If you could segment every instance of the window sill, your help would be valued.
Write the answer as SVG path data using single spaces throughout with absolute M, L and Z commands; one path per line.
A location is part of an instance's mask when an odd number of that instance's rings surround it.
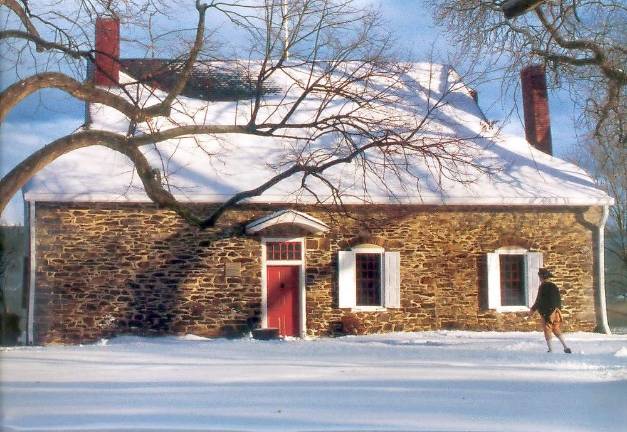
M 385 307 L 381 306 L 358 306 L 351 308 L 352 313 L 353 312 L 377 312 L 384 311 L 388 310 Z
M 530 310 L 528 306 L 502 306 L 495 308 L 498 313 L 519 312 L 527 312 Z

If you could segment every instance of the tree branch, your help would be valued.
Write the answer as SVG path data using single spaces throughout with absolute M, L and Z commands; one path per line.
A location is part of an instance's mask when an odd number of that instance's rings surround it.
M 37 44 L 37 51 L 40 52 L 44 50 L 45 46 L 40 43 L 45 41 L 41 38 L 37 30 L 33 24 L 28 16 L 27 11 L 19 4 L 14 0 L 0 0 L 0 6 L 5 6 L 12 10 L 19 18 L 31 39 Z M 4 37 L 0 36 L 0 40 Z
M 590 60 L 599 67 L 607 78 L 623 84 L 627 81 L 627 73 L 620 68 L 615 66 L 607 60 L 607 56 L 603 47 L 591 40 L 582 39 L 572 40 L 565 39 L 553 25 L 548 20 L 542 11 L 541 7 L 535 8 L 535 13 L 542 24 L 549 33 L 554 41 L 562 48 L 570 50 L 584 50 L 593 52 L 593 56 Z M 578 60 L 573 57 L 572 61 Z
M 78 59 L 84 58 L 91 62 L 94 61 L 93 51 L 87 50 L 78 50 L 62 44 L 54 42 L 50 42 L 40 37 L 39 35 L 17 30 L 4 30 L 0 32 L 0 40 L 12 38 L 26 40 L 34 43 L 38 52 L 43 52 L 49 50 L 57 50 L 73 58 Z
M 49 88 L 53 88 L 64 91 L 77 98 L 92 103 L 101 103 L 112 107 L 118 110 L 134 121 L 144 121 L 150 117 L 151 113 L 141 109 L 130 103 L 124 98 L 102 89 L 96 87 L 91 83 L 82 83 L 61 73 L 51 72 L 47 72 L 31 76 L 13 84 L 0 93 L 0 122 L 3 121 L 7 114 L 19 103 L 28 96 L 42 89 Z
M 124 147 L 127 143 L 125 137 L 111 132 L 89 130 L 79 132 L 65 136 L 56 140 L 30 155 L 23 161 L 15 167 L 0 180 L 0 214 L 8 203 L 10 198 L 24 186 L 26 182 L 46 166 L 61 156 L 74 150 L 94 145 L 102 145 L 118 151 Z
M 177 81 L 164 100 L 152 109 L 163 111 L 169 110 L 173 102 L 179 95 L 184 88 L 188 81 L 199 53 L 202 48 L 204 40 L 205 24 L 205 17 L 208 6 L 196 0 L 196 8 L 199 14 L 195 40 L 184 66 L 182 72 Z

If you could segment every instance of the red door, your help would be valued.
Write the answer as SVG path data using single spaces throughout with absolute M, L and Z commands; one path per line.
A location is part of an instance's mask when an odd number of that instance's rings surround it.
M 298 298 L 299 286 L 299 266 L 267 266 L 267 297 L 268 327 L 274 327 L 279 329 L 279 333 L 284 336 L 299 336 L 299 306 Z

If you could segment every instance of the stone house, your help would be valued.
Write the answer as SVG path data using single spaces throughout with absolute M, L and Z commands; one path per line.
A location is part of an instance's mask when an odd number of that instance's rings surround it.
M 348 320 L 362 332 L 413 331 L 453 328 L 479 330 L 536 330 L 536 321 L 525 318 L 538 286 L 537 269 L 543 265 L 552 268 L 563 295 L 564 313 L 569 330 L 594 330 L 605 322 L 603 295 L 603 229 L 611 199 L 579 168 L 552 156 L 544 69 L 532 66 L 522 73 L 527 139 L 502 135 L 481 138 L 477 154 L 500 169 L 480 174 L 470 183 L 435 177 L 425 168 L 421 190 L 391 180 L 385 188 L 369 185 L 369 200 L 346 199 L 342 208 L 323 204 L 297 192 L 297 183 L 289 180 L 266 193 L 229 209 L 213 228 L 202 230 L 188 225 L 172 212 L 159 209 L 146 197 L 126 160 L 104 147 L 87 147 L 63 156 L 39 173 L 24 189 L 29 241 L 28 321 L 27 338 L 33 344 L 86 342 L 121 334 L 195 334 L 205 336 L 227 336 L 245 333 L 253 326 L 277 327 L 284 336 L 332 335 L 345 330 Z M 243 188 L 254 186 L 273 173 L 263 161 L 272 159 L 277 143 L 263 138 L 234 137 L 218 145 L 231 149 L 212 165 L 194 145 L 185 149 L 179 141 L 162 144 L 177 149 L 166 159 L 181 196 L 200 209 L 209 209 Z M 230 103 L 238 98 L 238 77 L 216 66 L 211 73 L 213 87 L 201 85 L 206 74 L 198 73 L 183 93 L 186 103 Z M 165 79 L 153 73 L 163 62 L 133 59 L 100 65 L 107 73 L 94 73 L 97 85 L 109 85 L 147 75 L 158 89 Z M 471 90 L 463 86 L 449 94 L 448 105 L 461 127 L 483 134 L 487 124 Z M 108 60 L 118 55 L 117 23 L 101 18 L 96 42 Z M 94 104 L 88 108 L 88 127 L 105 128 L 115 123 L 115 113 Z M 453 72 L 445 66 L 428 65 L 445 82 Z M 417 80 L 424 72 L 424 65 L 415 65 Z M 346 179 L 348 171 L 340 171 L 336 178 Z M 358 186 L 349 182 L 347 191 Z

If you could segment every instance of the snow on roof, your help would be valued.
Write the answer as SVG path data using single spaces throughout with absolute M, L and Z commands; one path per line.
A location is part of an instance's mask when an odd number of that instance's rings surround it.
M 471 205 L 585 206 L 612 204 L 612 199 L 595 185 L 591 177 L 578 167 L 533 148 L 522 138 L 497 134 L 487 129 L 484 117 L 467 88 L 451 68 L 442 65 L 412 64 L 404 79 L 413 83 L 410 89 L 419 90 L 404 95 L 405 106 L 378 106 L 374 115 L 398 116 L 399 122 L 411 120 L 442 94 L 445 101 L 425 128 L 425 134 L 435 140 L 437 135 L 464 138 L 463 150 L 470 160 L 490 169 L 484 171 L 468 166 L 449 166 L 454 174 L 440 171 L 435 160 L 425 159 L 406 167 L 403 171 L 384 169 L 378 175 L 365 171 L 358 161 L 333 167 L 324 174 L 337 188 L 344 203 Z M 143 151 L 153 166 L 161 169 L 163 182 L 179 200 L 189 202 L 223 202 L 236 193 L 257 187 L 285 169 L 296 156 L 316 157 L 320 150 L 328 150 L 331 144 L 323 141 L 305 145 L 300 141 L 240 134 L 186 137 L 144 147 Z M 145 202 L 149 200 L 131 163 L 121 154 L 102 146 L 91 146 L 63 155 L 38 173 L 23 189 L 26 201 L 86 201 Z M 250 110 L 245 100 L 205 101 L 180 96 L 170 119 L 159 119 L 143 129 L 154 128 L 165 129 L 182 124 L 246 124 Z M 310 176 L 306 181 L 307 189 L 302 189 L 302 174 L 291 176 L 257 197 L 250 198 L 245 202 L 282 203 L 332 203 L 334 198 L 325 183 Z M 127 133 L 129 120 L 111 108 L 92 104 L 90 111 L 92 122 L 89 128 Z M 267 95 L 269 102 L 260 115 L 272 122 L 294 101 L 289 97 Z M 310 120 L 315 111 L 314 106 L 305 104 L 293 121 L 303 122 Z M 152 89 L 144 101 L 149 104 L 165 96 L 161 91 Z M 276 80 L 287 87 L 299 78 L 293 74 Z M 347 106 L 340 103 L 327 108 L 341 113 Z M 133 77 L 121 74 L 122 83 L 134 83 Z

